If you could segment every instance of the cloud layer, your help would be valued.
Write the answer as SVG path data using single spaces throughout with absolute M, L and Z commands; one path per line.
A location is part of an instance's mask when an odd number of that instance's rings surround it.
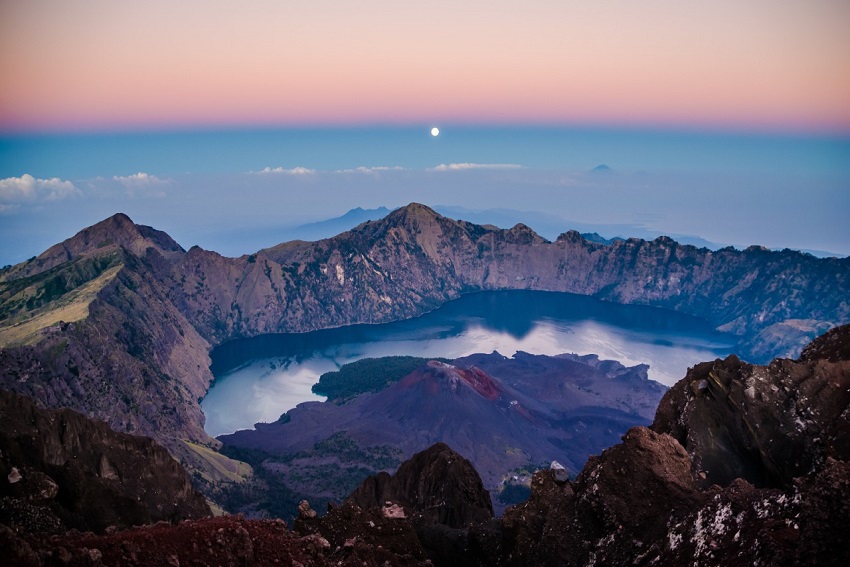
M 0 211 L 8 210 L 22 204 L 33 203 L 44 201 L 54 201 L 81 194 L 79 190 L 73 183 L 56 178 L 44 179 L 38 179 L 29 174 L 25 174 L 20 177 L 11 177 L 0 180 Z
M 480 169 L 519 169 L 523 167 L 518 164 L 498 164 L 476 163 L 451 163 L 449 164 L 441 164 L 433 168 L 434 171 L 454 171 Z
M 266 167 L 262 170 L 255 173 L 264 174 L 278 174 L 301 175 L 307 175 L 316 173 L 316 169 L 311 169 L 299 166 L 289 169 L 281 167 L 277 167 L 273 168 L 269 167 Z

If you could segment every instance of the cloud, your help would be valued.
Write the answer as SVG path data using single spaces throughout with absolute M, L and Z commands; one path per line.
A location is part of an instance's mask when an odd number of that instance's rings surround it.
M 346 169 L 336 170 L 336 173 L 353 173 L 376 174 L 381 172 L 390 171 L 401 171 L 406 169 L 400 166 L 377 166 L 369 167 L 361 166 L 356 168 L 350 169 Z
M 127 176 L 113 176 L 113 180 L 117 181 L 126 187 L 138 187 L 147 185 L 168 183 L 168 181 L 156 177 L 147 173 L 140 172 Z
M 151 197 L 165 197 L 165 192 L 160 189 L 153 189 L 153 187 L 164 185 L 169 183 L 170 181 L 166 179 L 162 179 L 150 174 L 143 172 L 140 172 L 126 176 L 113 176 L 112 180 L 117 182 L 125 188 L 128 196 L 141 195 Z
M 301 175 L 307 175 L 316 173 L 316 170 L 303 167 L 293 167 L 295 168 L 288 169 L 281 167 L 277 167 L 273 168 L 267 167 L 260 171 L 254 173 L 265 174 L 278 174 Z
M 523 167 L 518 164 L 491 164 L 469 163 L 452 163 L 450 164 L 441 164 L 433 168 L 432 171 L 453 171 L 477 169 L 519 169 Z
M 64 181 L 58 178 L 38 179 L 29 174 L 25 174 L 20 177 L 11 177 L 0 180 L 0 211 L 8 211 L 21 204 L 45 201 L 54 201 L 81 194 L 80 190 L 70 181 Z

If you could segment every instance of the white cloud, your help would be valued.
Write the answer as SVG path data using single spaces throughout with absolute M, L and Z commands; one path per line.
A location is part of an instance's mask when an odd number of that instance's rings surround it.
M 316 170 L 303 167 L 293 167 L 295 168 L 288 169 L 281 167 L 269 168 L 271 167 L 266 167 L 262 170 L 255 173 L 264 174 L 268 174 L 272 173 L 277 174 L 302 175 L 307 175 L 316 173 Z
M 375 174 L 386 171 L 401 171 L 405 169 L 405 168 L 398 166 L 377 166 L 369 167 L 361 166 L 356 168 L 350 169 L 345 169 L 337 170 L 336 173 L 354 173 Z
M 491 164 L 469 163 L 453 163 L 449 164 L 441 164 L 431 169 L 434 171 L 452 171 L 476 169 L 519 169 L 523 167 L 518 164 Z
M 113 176 L 112 180 L 117 182 L 125 188 L 128 196 L 134 196 L 138 195 L 150 197 L 165 197 L 165 192 L 160 189 L 155 189 L 154 187 L 168 184 L 169 180 L 159 178 L 153 175 L 143 172 L 139 172 L 126 176 Z
M 70 181 L 64 181 L 58 178 L 38 179 L 29 174 L 25 174 L 20 177 L 11 177 L 0 180 L 0 211 L 7 211 L 21 204 L 42 201 L 54 201 L 81 194 L 80 190 Z
M 113 180 L 118 182 L 127 187 L 138 187 L 148 185 L 169 183 L 168 181 L 156 177 L 147 173 L 139 172 L 138 173 L 126 176 L 113 176 Z

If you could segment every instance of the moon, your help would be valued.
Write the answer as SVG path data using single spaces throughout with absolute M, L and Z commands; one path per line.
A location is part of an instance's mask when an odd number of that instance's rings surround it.
M 432 136 L 433 137 L 437 137 L 440 133 L 440 132 L 439 128 L 435 127 L 433 127 L 430 132 Z

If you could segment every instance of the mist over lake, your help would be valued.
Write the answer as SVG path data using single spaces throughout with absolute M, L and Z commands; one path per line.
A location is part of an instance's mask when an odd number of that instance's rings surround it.
M 322 373 L 338 369 L 343 364 L 364 358 L 398 355 L 455 358 L 478 352 L 497 352 L 512 357 L 517 351 L 550 355 L 565 353 L 596 354 L 603 359 L 614 359 L 625 365 L 649 364 L 648 377 L 669 386 L 683 377 L 689 366 L 734 352 L 736 337 L 714 331 L 707 321 L 667 310 L 644 306 L 620 305 L 573 294 L 532 291 L 479 292 L 464 296 L 418 318 L 387 324 L 349 326 L 306 333 L 267 335 L 229 342 L 212 351 L 212 368 L 216 380 L 201 404 L 207 419 L 205 429 L 213 436 L 253 427 L 254 423 L 274 421 L 300 402 L 323 400 L 310 391 Z

